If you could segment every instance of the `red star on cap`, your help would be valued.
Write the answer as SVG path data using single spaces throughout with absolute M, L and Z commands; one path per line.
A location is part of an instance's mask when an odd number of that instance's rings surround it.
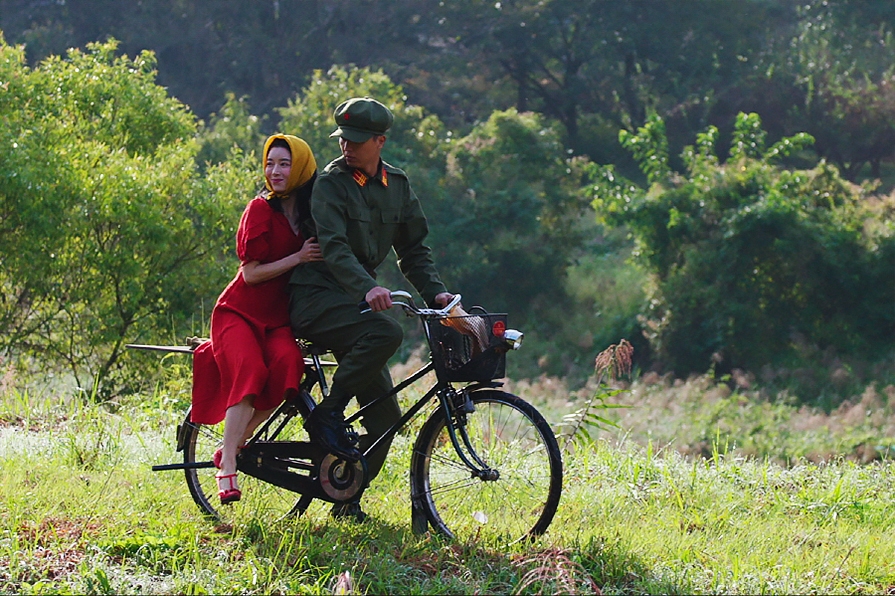
M 350 114 L 344 114 L 343 119 L 347 121 L 348 120 L 350 119 Z

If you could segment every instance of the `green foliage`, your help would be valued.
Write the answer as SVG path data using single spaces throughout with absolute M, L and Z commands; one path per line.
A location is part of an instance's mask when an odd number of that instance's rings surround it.
M 595 393 L 586 400 L 581 408 L 563 417 L 562 424 L 564 428 L 560 436 L 563 441 L 562 448 L 568 451 L 570 445 L 575 444 L 578 448 L 585 449 L 593 443 L 592 431 L 606 431 L 612 428 L 620 429 L 619 425 L 614 421 L 596 412 L 625 407 L 608 401 L 622 393 L 624 389 L 606 389 Z
M 122 49 L 131 55 L 150 47 L 159 57 L 160 82 L 204 120 L 221 107 L 227 92 L 251 102 L 255 113 L 271 116 L 313 78 L 314 70 L 334 64 L 381 70 L 406 90 L 407 95 L 461 134 L 496 110 L 536 111 L 562 124 L 565 143 L 576 153 L 602 163 L 614 163 L 630 176 L 639 175 L 616 138 L 618 128 L 637 129 L 654 110 L 666 120 L 672 155 L 710 123 L 718 127 L 726 140 L 737 112 L 758 112 L 774 139 L 804 130 L 818 139 L 814 151 L 837 165 L 846 178 L 879 177 L 893 158 L 892 39 L 895 16 L 889 2 L 860 0 L 748 1 L 687 0 L 685 10 L 674 1 L 522 0 L 499 2 L 475 0 L 430 3 L 417 0 L 391 0 L 383 11 L 370 2 L 360 11 L 356 0 L 319 0 L 312 3 L 223 0 L 213 3 L 160 0 L 131 6 L 104 0 L 85 5 L 37 0 L 3 0 L 0 4 L 0 27 L 13 43 L 26 43 L 30 62 L 111 37 L 122 40 Z
M 277 110 L 281 118 L 279 130 L 305 138 L 314 151 L 320 167 L 339 156 L 337 140 L 328 136 L 335 128 L 333 114 L 337 106 L 350 97 L 370 96 L 385 104 L 395 114 L 395 121 L 387 136 L 388 140 L 383 151 L 383 159 L 398 167 L 407 169 L 413 183 L 417 183 L 419 167 L 436 167 L 443 158 L 444 127 L 437 117 L 427 114 L 422 107 L 407 104 L 403 89 L 380 70 L 365 68 L 333 66 L 326 72 L 315 70 L 308 86 L 285 107 Z
M 633 347 L 627 340 L 623 339 L 599 353 L 595 361 L 596 383 L 598 389 L 584 402 L 584 406 L 563 417 L 562 424 L 566 427 L 561 434 L 563 440 L 563 449 L 568 449 L 573 442 L 580 448 L 586 448 L 592 444 L 593 439 L 590 434 L 590 429 L 606 430 L 610 427 L 620 428 L 615 422 L 596 413 L 596 411 L 625 407 L 608 401 L 622 393 L 624 389 L 611 389 L 604 381 L 608 374 L 609 380 L 614 381 L 622 376 L 630 377 L 633 360 Z
M 234 148 L 238 148 L 242 153 L 260 152 L 266 137 L 260 130 L 265 119 L 250 113 L 246 96 L 237 99 L 233 92 L 227 92 L 226 101 L 218 113 L 213 113 L 207 126 L 202 123 L 198 135 L 201 146 L 197 159 L 200 164 L 208 163 L 215 164 L 226 162 Z
M 131 59 L 115 56 L 116 42 L 91 45 L 87 52 L 71 51 L 65 59 L 51 57 L 34 69 L 26 67 L 20 49 L 0 44 L 1 77 L 6 87 L 0 107 L 3 122 L 0 152 L 0 207 L 3 217 L 0 251 L 4 265 L 0 274 L 3 296 L 0 326 L 3 353 L 24 365 L 47 369 L 64 365 L 80 387 L 102 386 L 101 395 L 106 395 L 124 379 L 113 380 L 121 369 L 124 343 L 142 336 L 159 335 L 172 325 L 179 329 L 198 307 L 219 291 L 226 279 L 205 257 L 221 255 L 222 223 L 238 217 L 229 188 L 222 196 L 210 193 L 214 186 L 197 177 L 195 127 L 191 114 L 155 83 L 154 58 L 148 52 Z M 221 169 L 239 169 L 234 164 Z
M 784 139 L 766 150 L 759 117 L 745 114 L 738 117 L 728 162 L 720 166 L 714 151 L 715 129 L 709 129 L 697 139 L 697 147 L 685 149 L 686 174 L 663 179 L 655 174 L 655 164 L 662 161 L 662 146 L 645 127 L 636 135 L 637 158 L 654 183 L 647 193 L 614 176 L 613 170 L 592 168 L 594 205 L 602 222 L 628 226 L 637 241 L 640 257 L 657 282 L 650 309 L 645 315 L 656 355 L 679 374 L 705 371 L 714 360 L 717 371 L 741 368 L 758 371 L 762 366 L 797 362 L 806 344 L 848 355 L 877 358 L 884 354 L 895 330 L 891 307 L 895 300 L 891 278 L 895 241 L 893 229 L 867 199 L 867 192 L 840 179 L 837 169 L 822 161 L 815 169 L 791 171 L 772 165 L 773 161 L 811 142 L 807 134 Z
M 845 216 L 840 237 L 825 237 L 813 254 L 795 230 L 781 259 L 837 263 L 807 268 L 812 277 L 854 261 L 859 283 L 838 272 L 827 286 L 797 283 L 786 308 L 767 298 L 765 288 L 794 282 L 796 265 L 749 285 L 722 280 L 695 244 L 706 218 L 721 217 L 716 229 L 723 235 L 733 202 L 715 200 L 723 187 L 761 196 L 766 182 L 749 163 L 806 165 L 814 150 L 848 178 L 885 175 L 892 160 L 892 9 L 882 3 L 843 2 L 724 3 L 696 0 L 686 12 L 672 3 L 523 1 L 498 3 L 466 0 L 435 5 L 397 0 L 385 11 L 367 11 L 361 24 L 354 1 L 324 0 L 309 11 L 288 3 L 221 2 L 215 7 L 165 0 L 128 8 L 109 2 L 75 10 L 67 3 L 0 2 L 0 24 L 15 41 L 27 41 L 33 68 L 26 67 L 25 48 L 0 46 L 0 285 L 0 340 L 27 364 L 64 363 L 90 395 L 94 379 L 120 373 L 119 337 L 172 338 L 206 322 L 211 301 L 233 271 L 232 238 L 240 209 L 258 182 L 255 155 L 271 118 L 281 117 L 277 129 L 308 138 L 322 166 L 339 153 L 332 131 L 332 110 L 348 96 L 370 94 L 390 105 L 398 118 L 384 150 L 387 161 L 406 169 L 429 215 L 438 264 L 450 286 L 489 308 L 511 310 L 528 333 L 525 373 L 586 371 L 592 347 L 649 330 L 659 354 L 678 354 L 696 370 L 755 314 L 750 309 L 707 311 L 730 288 L 752 291 L 761 305 L 755 328 L 792 310 L 801 316 L 783 326 L 796 334 L 765 334 L 764 342 L 787 344 L 798 357 L 830 347 L 871 354 L 887 324 L 847 325 L 828 311 L 890 301 L 892 284 L 879 283 L 893 259 L 884 210 L 866 197 L 851 206 L 836 204 L 832 221 Z M 99 207 L 125 192 L 150 205 L 169 195 L 170 228 L 185 269 L 202 265 L 200 274 L 141 277 L 149 262 L 108 277 L 71 257 L 100 242 L 78 231 L 101 215 L 109 217 L 101 246 L 131 246 L 151 252 L 122 222 L 145 216 L 152 228 L 154 210 Z M 640 269 L 623 265 L 629 246 L 604 240 L 625 230 L 601 229 L 575 218 L 582 172 L 591 175 L 588 192 L 612 226 L 637 211 Z M 687 290 L 694 298 L 673 306 L 677 317 L 709 312 L 694 333 L 665 334 L 675 320 L 663 294 L 668 283 Z M 632 313 L 643 301 L 630 287 L 653 266 L 670 276 L 651 281 L 652 305 L 637 322 Z M 521 122 L 535 109 L 541 121 L 518 126 L 547 131 L 536 138 L 510 131 L 506 107 L 513 105 Z M 723 349 L 720 372 L 762 347 Z M 648 193 L 621 178 L 637 160 L 643 165 Z M 169 174 L 188 167 L 190 156 L 203 167 L 209 163 L 208 180 Z M 156 79 L 203 116 L 220 106 L 198 129 L 189 111 L 156 83 Z M 801 329 L 832 320 L 833 345 Z M 829 307 L 802 308 L 808 292 L 836 295 Z M 86 296 L 93 292 L 135 291 L 133 302 Z M 569 158 L 568 148 L 612 165 L 601 168 Z M 706 279 L 716 284 L 699 299 L 687 283 Z M 747 164 L 737 188 L 727 160 Z M 794 229 L 767 192 L 778 226 Z M 875 257 L 845 248 L 858 235 Z M 110 249 L 102 268 L 129 257 Z M 402 283 L 395 267 L 382 275 L 389 285 Z M 112 33 L 122 44 L 85 44 Z M 62 58 L 49 56 L 71 46 L 86 48 Z M 73 347 L 86 337 L 98 338 L 95 347 Z M 698 128 L 695 145 L 675 156 Z M 166 231 L 150 241 L 163 252 Z M 777 364 L 788 362 L 785 350 L 773 353 Z M 807 226 L 798 208 L 787 216 Z M 788 196 L 801 187 L 792 184 L 777 193 Z M 743 255 L 742 276 L 754 271 Z M 581 278 L 606 274 L 610 281 Z M 519 164 L 500 161 L 511 154 Z
M 596 160 L 599 153 L 607 150 L 588 138 L 587 118 L 596 114 L 612 122 L 614 129 L 641 126 L 652 109 L 684 123 L 704 124 L 711 113 L 752 69 L 751 60 L 762 51 L 763 30 L 794 17 L 790 7 L 761 1 L 716 3 L 710 0 L 690 0 L 685 11 L 675 2 L 618 2 L 549 0 L 493 3 L 480 0 L 465 0 L 440 4 L 429 18 L 436 22 L 452 50 L 472 59 L 495 80 L 508 80 L 517 97 L 508 98 L 520 111 L 535 110 L 562 123 L 569 146 L 579 153 L 586 153 Z
M 764 95 L 755 106 L 781 120 L 787 130 L 805 130 L 816 138 L 815 149 L 818 154 L 836 165 L 844 177 L 855 181 L 868 163 L 870 178 L 880 178 L 882 161 L 892 159 L 895 142 L 895 69 L 890 58 L 895 48 L 895 15 L 890 8 L 874 7 L 870 4 L 846 1 L 833 3 L 815 0 L 801 5 L 794 34 L 774 57 L 774 64 L 763 81 Z
M 646 306 L 646 286 L 649 280 L 647 273 L 631 259 L 632 248 L 621 230 L 602 236 L 596 235 L 593 246 L 587 246 L 588 254 L 581 255 L 567 271 L 564 288 L 573 305 L 563 313 L 552 341 L 563 346 L 561 350 L 546 349 L 541 353 L 560 356 L 549 360 L 558 360 L 564 366 L 556 366 L 557 362 L 550 362 L 551 366 L 541 368 L 544 372 L 559 371 L 551 374 L 568 375 L 570 380 L 592 374 L 593 353 L 600 347 L 617 343 L 620 338 L 630 338 L 635 348 L 636 360 L 639 366 L 646 367 L 650 361 L 649 349 L 637 316 Z
M 441 268 L 469 297 L 491 309 L 508 309 L 512 312 L 532 311 L 532 301 L 544 300 L 556 301 L 561 294 L 564 272 L 581 241 L 580 216 L 585 204 L 578 198 L 576 182 L 582 167 L 581 160 L 569 160 L 565 154 L 557 131 L 536 114 L 511 111 L 496 112 L 467 136 L 454 142 L 449 156 L 445 192 L 433 211 L 439 227 L 433 229 L 433 242 L 440 254 L 457 255 Z
M 671 173 L 668 160 L 668 144 L 664 122 L 657 114 L 653 113 L 647 118 L 647 122 L 634 134 L 622 129 L 619 133 L 619 140 L 623 147 L 631 152 L 645 173 L 650 184 L 657 184 L 667 181 Z

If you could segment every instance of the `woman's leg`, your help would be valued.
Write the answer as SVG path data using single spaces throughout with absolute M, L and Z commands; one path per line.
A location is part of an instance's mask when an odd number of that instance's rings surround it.
M 225 424 L 223 438 L 221 468 L 221 475 L 236 474 L 236 456 L 238 448 L 243 445 L 246 429 L 253 419 L 255 412 L 253 405 L 254 396 L 247 396 L 243 400 L 227 409 L 225 417 Z
M 246 443 L 251 438 L 258 426 L 270 416 L 276 408 L 265 410 L 255 410 L 245 429 L 240 446 Z

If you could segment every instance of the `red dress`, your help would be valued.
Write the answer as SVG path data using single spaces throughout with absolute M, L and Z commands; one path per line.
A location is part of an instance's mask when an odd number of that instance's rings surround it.
M 240 270 L 218 299 L 211 316 L 211 339 L 196 348 L 193 361 L 192 422 L 204 424 L 216 424 L 224 419 L 226 410 L 241 401 L 248 395 L 255 395 L 254 408 L 260 410 L 271 409 L 280 404 L 289 390 L 297 391 L 305 364 L 289 324 L 287 287 L 289 272 L 255 285 L 247 285 Z M 242 263 L 254 261 L 269 263 L 299 251 L 304 238 L 295 234 L 284 214 L 274 211 L 264 198 L 256 197 L 247 206 L 242 216 L 237 233 L 237 254 Z

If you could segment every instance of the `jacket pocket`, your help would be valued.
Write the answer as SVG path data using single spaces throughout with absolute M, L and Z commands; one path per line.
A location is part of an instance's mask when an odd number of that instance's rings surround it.
M 358 205 L 349 205 L 347 210 L 348 214 L 348 218 L 360 222 L 369 223 L 371 220 L 371 215 L 369 211 L 363 207 Z
M 398 208 L 399 209 L 381 209 L 381 219 L 382 223 L 387 224 L 395 224 L 403 222 L 402 213 L 402 209 Z

